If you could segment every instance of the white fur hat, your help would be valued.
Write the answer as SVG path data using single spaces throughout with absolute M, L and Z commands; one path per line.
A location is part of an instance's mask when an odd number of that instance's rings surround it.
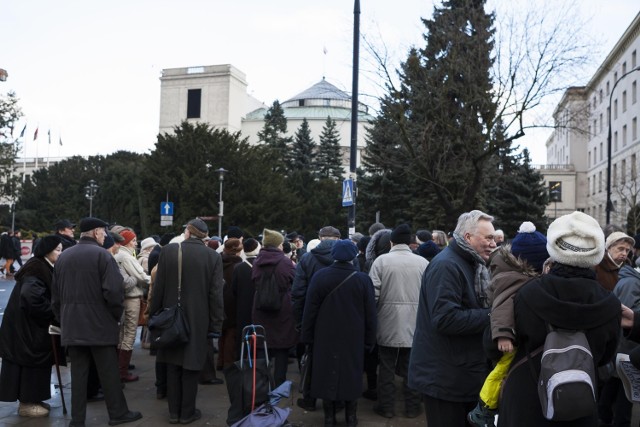
M 547 233 L 547 249 L 552 259 L 560 263 L 573 266 L 586 268 L 595 266 L 603 259 L 605 248 L 604 233 L 595 219 L 584 213 L 576 211 L 570 214 L 562 216 L 551 223 Z
M 146 248 L 153 247 L 157 245 L 157 242 L 152 237 L 148 237 L 141 241 L 141 250 L 145 250 Z

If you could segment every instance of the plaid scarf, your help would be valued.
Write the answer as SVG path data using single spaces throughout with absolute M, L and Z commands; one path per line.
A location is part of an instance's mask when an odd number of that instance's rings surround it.
M 459 248 L 465 252 L 471 255 L 476 264 L 475 273 L 474 287 L 477 298 L 483 308 L 488 308 L 489 304 L 488 300 L 487 289 L 490 283 L 490 275 L 488 269 L 487 269 L 485 260 L 472 248 L 464 238 L 456 233 L 454 233 L 455 240 Z

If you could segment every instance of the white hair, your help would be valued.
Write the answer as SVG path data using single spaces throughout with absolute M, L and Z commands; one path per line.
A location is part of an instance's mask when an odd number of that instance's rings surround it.
M 473 211 L 463 213 L 459 216 L 457 224 L 454 233 L 458 234 L 459 236 L 463 236 L 467 233 L 475 233 L 479 222 L 483 220 L 491 222 L 494 220 L 494 217 L 487 214 L 479 210 L 471 210 Z

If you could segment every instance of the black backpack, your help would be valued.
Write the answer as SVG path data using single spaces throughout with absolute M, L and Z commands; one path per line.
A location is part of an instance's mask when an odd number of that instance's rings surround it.
M 263 275 L 260 278 L 255 288 L 254 303 L 256 309 L 264 311 L 279 311 L 282 307 L 282 294 L 279 288 L 279 284 L 276 278 L 275 270 L 277 267 L 277 263 L 271 271 L 265 271 Z
M 538 385 L 538 392 L 544 418 L 553 421 L 569 421 L 593 415 L 597 408 L 595 389 L 596 375 L 594 360 L 586 337 L 583 331 L 556 329 L 548 324 L 548 332 L 544 343 Z

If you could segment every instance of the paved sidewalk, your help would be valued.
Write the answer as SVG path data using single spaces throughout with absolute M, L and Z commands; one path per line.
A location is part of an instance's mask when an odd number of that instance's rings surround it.
M 135 345 L 132 363 L 136 365 L 135 373 L 141 377 L 139 381 L 127 384 L 124 390 L 130 409 L 142 412 L 143 418 L 136 422 L 123 425 L 127 426 L 168 426 L 168 410 L 166 400 L 157 400 L 154 383 L 155 377 L 154 363 L 156 358 L 149 355 L 148 350 L 141 349 L 139 341 Z M 63 381 L 64 393 L 68 411 L 68 415 L 63 415 L 62 404 L 59 391 L 53 388 L 53 384 L 58 384 L 54 369 L 52 369 L 52 399 L 48 401 L 52 407 L 48 418 L 25 418 L 17 415 L 18 403 L 0 402 L 0 427 L 18 426 L 43 427 L 47 426 L 66 427 L 70 419 L 70 376 L 68 368 L 61 367 Z M 197 400 L 197 406 L 202 412 L 202 418 L 190 425 L 194 426 L 226 426 L 226 417 L 229 401 L 225 385 L 200 385 Z M 279 407 L 289 407 L 293 410 L 288 420 L 298 427 L 323 426 L 323 414 L 319 401 L 317 411 L 307 412 L 297 407 L 295 401 L 300 396 L 297 392 L 297 384 L 298 378 L 297 365 L 295 361 L 289 365 L 288 379 L 294 382 L 291 397 L 280 402 Z M 426 426 L 424 414 L 414 419 L 408 419 L 400 416 L 390 419 L 382 418 L 372 412 L 374 402 L 360 398 L 358 413 L 360 427 L 395 427 Z M 88 403 L 86 423 L 87 427 L 108 426 L 108 417 L 104 401 Z M 402 403 L 400 394 L 396 403 L 397 413 L 402 414 Z M 338 416 L 339 425 L 345 426 L 343 411 Z M 401 391 L 401 384 L 398 379 L 397 387 Z M 220 371 L 219 378 L 223 377 Z

